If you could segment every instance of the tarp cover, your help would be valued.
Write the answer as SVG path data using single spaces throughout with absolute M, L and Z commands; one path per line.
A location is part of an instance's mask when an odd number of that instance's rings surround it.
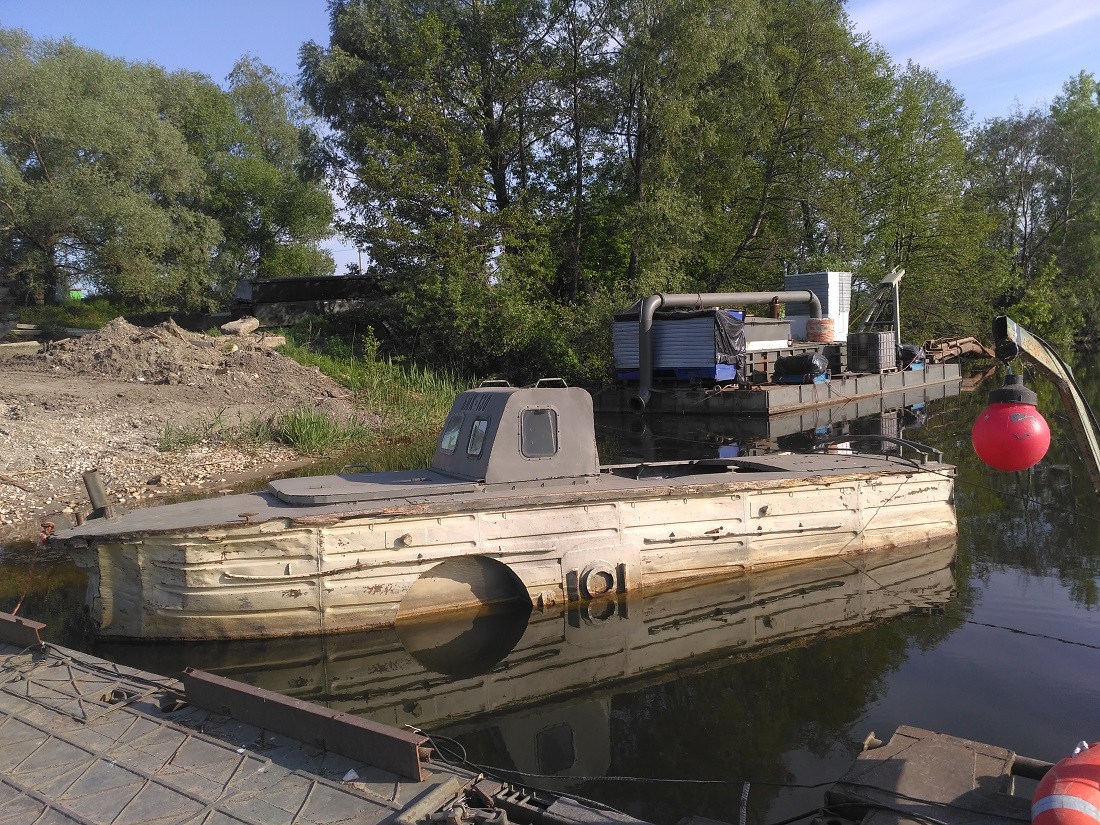
M 716 364 L 739 365 L 746 350 L 746 340 L 744 326 L 744 312 L 739 310 L 711 309 L 699 310 L 674 310 L 658 311 L 654 313 L 654 321 L 675 321 L 706 317 L 714 318 L 714 344 Z M 638 322 L 639 313 L 633 307 L 615 314 L 612 319 L 617 322 L 627 321 Z
M 746 340 L 743 319 L 736 316 L 729 311 L 718 310 L 714 312 L 715 322 L 714 330 L 715 338 L 715 350 L 717 363 L 739 365 L 746 350 Z
M 829 368 L 828 358 L 819 353 L 808 353 L 806 354 L 788 356 L 777 358 L 775 364 L 773 372 L 774 376 L 816 376 L 825 374 Z
M 901 361 L 903 369 L 916 364 L 924 364 L 926 361 L 926 352 L 921 345 L 913 344 L 903 344 L 900 348 Z

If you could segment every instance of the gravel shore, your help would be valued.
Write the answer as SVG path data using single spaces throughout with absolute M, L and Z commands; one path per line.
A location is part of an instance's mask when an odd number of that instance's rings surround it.
M 299 406 L 318 407 L 343 420 L 354 416 L 369 422 L 370 416 L 358 411 L 346 390 L 316 370 L 305 367 L 271 349 L 263 336 L 208 336 L 187 332 L 171 322 L 151 328 L 137 328 L 118 318 L 98 332 L 52 344 L 33 354 L 15 346 L 7 356 L 0 344 L 0 543 L 35 539 L 44 521 L 63 523 L 91 510 L 82 480 L 83 472 L 97 468 L 112 501 L 125 509 L 163 499 L 226 489 L 305 466 L 310 462 L 285 445 L 269 444 L 253 448 L 233 447 L 210 438 L 178 452 L 160 451 L 166 428 L 226 427 L 247 422 Z

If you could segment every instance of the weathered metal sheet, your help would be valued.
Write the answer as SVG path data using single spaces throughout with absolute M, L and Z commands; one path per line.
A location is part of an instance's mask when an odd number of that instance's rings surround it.
M 24 647 L 40 648 L 43 644 L 38 632 L 45 628 L 44 624 L 6 613 L 0 612 L 0 641 Z
M 456 622 L 449 638 L 441 628 L 433 633 L 352 634 L 327 637 L 320 651 L 315 640 L 284 640 L 276 644 L 219 646 L 217 658 L 205 663 L 207 669 L 228 671 L 259 686 L 289 692 L 300 698 L 318 697 L 337 710 L 364 714 L 396 726 L 407 724 L 430 728 L 466 722 L 474 726 L 479 715 L 521 705 L 543 703 L 581 691 L 589 696 L 618 692 L 622 680 L 659 679 L 705 660 L 795 643 L 816 634 L 856 631 L 862 622 L 944 605 L 954 596 L 954 541 L 944 541 L 859 556 L 834 557 L 740 577 L 663 591 L 613 595 L 592 605 L 560 605 L 533 613 L 523 636 L 498 664 L 476 674 L 447 680 L 437 676 L 442 642 L 470 630 L 469 622 Z M 536 731 L 518 725 L 514 735 L 532 747 Z M 591 734 L 562 716 L 561 724 L 573 725 L 578 743 Z M 484 643 L 485 637 L 474 631 L 470 645 L 467 650 Z
M 445 804 L 446 798 L 475 778 L 466 772 L 440 764 L 424 782 L 411 782 L 387 772 L 237 720 L 230 720 L 193 705 L 177 703 L 179 683 L 129 669 L 74 651 L 50 646 L 44 654 L 0 643 L 0 671 L 16 677 L 0 682 L 0 822 L 16 825 L 33 822 L 117 825 L 142 822 L 192 822 L 258 825 L 290 823 L 381 825 L 417 802 Z
M 189 668 L 181 675 L 188 701 L 270 731 L 278 733 L 419 781 L 423 779 L 420 749 L 428 743 L 427 737 L 383 726 L 367 720 L 211 674 Z
M 944 825 L 1012 825 L 1030 820 L 1030 801 L 1028 796 L 1013 796 L 1012 787 L 1016 755 L 1008 749 L 900 725 L 887 744 L 882 744 L 869 735 L 868 742 L 874 745 L 863 752 L 845 775 L 826 794 L 826 812 L 833 806 L 842 820 L 884 825 L 924 820 L 931 816 Z

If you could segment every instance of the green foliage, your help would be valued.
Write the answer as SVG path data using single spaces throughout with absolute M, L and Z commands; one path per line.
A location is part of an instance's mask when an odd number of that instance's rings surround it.
M 1055 261 L 1050 259 L 1026 286 L 1013 304 L 1005 308 L 1004 313 L 1032 333 L 1038 334 L 1057 349 L 1067 352 L 1071 351 L 1076 331 L 1083 326 L 1083 315 L 1078 297 L 1068 290 Z
M 344 448 L 351 443 L 362 443 L 370 437 L 370 430 L 355 420 L 341 422 L 322 411 L 304 407 L 294 409 L 278 415 L 271 423 L 271 433 L 274 439 L 291 446 L 301 453 L 308 455 L 320 455 Z
M 949 85 L 916 65 L 897 70 L 879 49 L 853 32 L 840 4 L 826 0 L 659 3 L 510 0 L 471 5 L 444 0 L 415 5 L 399 0 L 341 0 L 333 4 L 331 42 L 302 47 L 303 89 L 307 102 L 332 130 L 325 143 L 330 171 L 349 210 L 339 227 L 365 252 L 378 288 L 369 319 L 393 350 L 417 360 L 525 381 L 553 373 L 579 383 L 600 381 L 608 372 L 610 313 L 651 292 L 765 290 L 779 287 L 784 270 L 851 269 L 872 284 L 898 263 L 906 267 L 906 333 L 914 337 L 979 331 L 987 326 L 993 302 L 1003 296 L 1007 276 L 988 277 L 1000 260 L 989 242 L 996 221 L 975 197 L 963 101 Z
M 34 41 L 21 32 L 0 30 L 0 85 L 11 91 L 0 105 L 0 274 L 26 302 L 52 302 L 75 284 L 88 285 L 101 294 L 145 308 L 212 310 L 225 304 L 237 279 L 261 276 L 313 275 L 333 272 L 332 257 L 318 246 L 331 232 L 333 202 L 324 183 L 307 173 L 302 147 L 312 141 L 290 89 L 271 70 L 249 57 L 236 64 L 227 92 L 205 77 L 185 72 L 170 74 L 150 64 L 130 64 L 64 41 Z
M 70 41 L 32 41 L 20 32 L 0 30 L 0 85 L 8 91 L 0 110 L 0 196 L 5 209 L 0 224 L 0 269 L 25 292 L 51 299 L 79 281 L 118 295 L 155 303 L 179 294 L 180 285 L 201 275 L 219 234 L 217 224 L 193 206 L 203 191 L 203 171 L 178 131 L 160 117 L 155 91 L 144 70 L 133 69 L 122 61 L 76 47 Z
M 280 348 L 280 352 L 307 366 L 313 366 L 352 391 L 359 405 L 382 417 L 380 439 L 405 443 L 418 442 L 436 435 L 456 395 L 470 386 L 473 381 L 445 370 L 430 369 L 377 356 L 378 343 L 371 330 L 358 328 L 356 334 L 339 343 L 335 332 L 347 319 L 315 325 L 310 324 L 287 331 L 288 343 Z
M 70 301 L 57 305 L 46 305 L 25 307 L 20 311 L 19 318 L 21 323 L 34 324 L 41 326 L 53 325 L 58 327 L 84 329 L 97 329 L 131 309 L 102 297 L 95 297 L 76 301 Z
M 873 284 L 897 264 L 907 269 L 903 295 L 906 338 L 983 333 L 992 314 L 1009 308 L 1056 340 L 1090 341 L 1100 315 L 1100 98 L 1092 75 L 1072 77 L 1048 111 L 1017 112 L 972 129 L 962 99 L 950 84 L 918 65 L 897 66 L 853 26 L 836 0 L 688 0 L 684 2 L 497 0 L 472 4 L 448 0 L 332 0 L 330 42 L 301 47 L 301 95 L 326 130 L 315 134 L 289 83 L 252 57 L 238 61 L 224 90 L 202 75 L 124 63 L 85 49 L 0 30 L 0 84 L 13 91 L 0 106 L 0 273 L 30 303 L 79 280 L 141 308 L 209 309 L 224 304 L 238 279 L 332 273 L 332 259 L 320 246 L 334 225 L 333 190 L 345 205 L 334 226 L 363 252 L 374 293 L 357 322 L 379 336 L 308 334 L 300 342 L 365 392 L 378 382 L 354 362 L 415 362 L 522 383 L 554 373 L 574 382 L 599 383 L 609 372 L 610 314 L 651 292 L 775 290 L 787 270 L 851 269 L 859 286 Z
M 160 452 L 178 452 L 187 450 L 208 440 L 220 438 L 225 426 L 221 412 L 210 418 L 201 418 L 187 424 L 177 424 L 170 422 L 166 422 L 160 433 L 157 448 Z

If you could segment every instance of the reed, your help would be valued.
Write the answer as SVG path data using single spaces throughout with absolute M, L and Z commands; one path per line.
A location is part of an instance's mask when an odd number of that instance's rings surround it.
M 474 384 L 473 380 L 449 370 L 431 369 L 386 358 L 328 354 L 292 340 L 279 351 L 306 366 L 313 366 L 354 393 L 357 405 L 381 418 L 381 437 L 385 439 L 395 438 L 402 441 L 418 440 L 426 431 L 434 435 L 441 425 L 456 395 Z
M 306 455 L 331 458 L 345 466 L 350 462 L 376 471 L 429 465 L 435 439 L 456 395 L 475 384 L 474 380 L 447 369 L 433 369 L 387 357 L 378 357 L 376 340 L 370 335 L 315 340 L 297 330 L 286 330 L 288 343 L 278 351 L 305 366 L 315 367 L 353 393 L 359 410 L 379 417 L 381 423 L 373 429 L 357 418 L 342 422 L 328 414 L 312 408 L 297 408 L 271 416 L 258 416 L 229 425 L 224 422 L 221 415 L 184 425 L 168 423 L 162 430 L 157 447 L 162 451 L 181 451 L 213 439 L 246 451 L 273 441 L 286 444 Z

